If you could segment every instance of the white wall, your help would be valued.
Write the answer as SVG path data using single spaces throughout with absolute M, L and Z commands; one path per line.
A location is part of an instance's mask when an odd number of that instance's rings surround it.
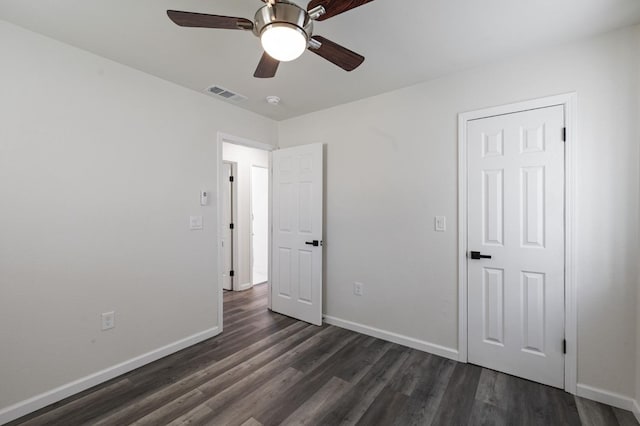
M 630 396 L 635 394 L 634 376 L 628 373 L 636 368 L 636 308 L 638 276 L 638 89 L 637 57 L 639 53 L 640 27 L 621 30 L 583 42 L 526 55 L 279 123 L 280 147 L 319 142 L 326 143 L 326 314 L 456 350 L 457 346 L 457 113 L 577 90 L 579 98 L 579 140 L 577 144 L 577 170 L 576 265 L 579 296 L 579 383 Z M 447 233 L 433 232 L 433 217 L 444 214 L 448 220 Z M 353 296 L 353 281 L 365 283 L 364 297 Z
M 252 276 L 252 284 L 259 284 L 268 280 L 269 245 L 269 169 L 264 167 L 256 166 L 252 166 L 251 171 L 251 213 L 252 227 L 251 231 L 252 237 L 252 254 L 251 258 L 253 275 Z
M 200 189 L 217 190 L 217 131 L 221 131 L 267 143 L 276 143 L 277 129 L 275 122 L 0 21 L 0 252 L 0 411 L 8 406 L 218 325 L 216 214 L 215 201 L 203 209 L 199 204 Z M 116 329 L 100 332 L 100 312 L 116 311 Z M 188 231 L 189 215 L 204 215 L 204 231 Z
M 237 235 L 238 255 L 238 259 L 234 259 L 234 266 L 237 278 L 234 284 L 234 290 L 243 290 L 251 287 L 251 265 L 250 261 L 251 237 L 250 227 L 251 221 L 251 213 L 250 209 L 251 197 L 250 187 L 251 183 L 251 167 L 254 165 L 265 167 L 269 167 L 269 152 L 262 150 L 225 142 L 223 145 L 223 160 L 237 163 L 236 189 L 237 203 L 237 222 L 235 229 Z

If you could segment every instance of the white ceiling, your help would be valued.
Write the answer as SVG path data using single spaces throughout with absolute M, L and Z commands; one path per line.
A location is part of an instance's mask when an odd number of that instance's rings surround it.
M 529 50 L 565 42 L 640 22 L 640 0 L 403 0 L 378 0 L 323 22 L 316 23 L 315 34 L 322 35 L 365 56 L 367 61 L 359 68 L 349 74 L 308 51 L 295 62 L 281 64 L 275 79 L 255 79 L 252 75 L 262 53 L 259 42 L 250 32 L 222 30 L 182 28 L 170 22 L 165 13 L 167 8 L 250 18 L 263 3 L 258 0 L 90 0 L 0 0 L 0 18 L 102 56 L 200 92 L 214 83 L 249 97 L 238 106 L 278 120 L 296 116 L 403 87 L 483 63 Z M 264 101 L 269 94 L 283 98 L 281 104 L 275 108 Z

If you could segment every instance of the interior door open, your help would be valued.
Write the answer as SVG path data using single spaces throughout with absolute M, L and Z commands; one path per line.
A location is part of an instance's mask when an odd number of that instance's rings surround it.
M 271 302 L 273 311 L 317 325 L 322 325 L 322 310 L 323 212 L 323 144 L 313 144 L 273 151 L 273 189 L 272 198 L 273 220 Z

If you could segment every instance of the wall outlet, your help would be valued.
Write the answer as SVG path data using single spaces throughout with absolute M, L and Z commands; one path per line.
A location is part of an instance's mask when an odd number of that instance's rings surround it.
M 115 312 L 111 311 L 111 312 L 102 313 L 101 318 L 102 325 L 102 329 L 103 331 L 107 330 L 112 329 L 115 327 Z
M 354 294 L 358 296 L 363 296 L 364 284 L 359 282 L 355 282 L 354 285 Z

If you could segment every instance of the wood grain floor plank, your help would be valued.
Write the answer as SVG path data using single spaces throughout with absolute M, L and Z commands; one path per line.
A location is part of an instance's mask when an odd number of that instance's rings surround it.
M 224 391 L 227 402 L 232 401 L 234 397 L 242 397 L 242 392 L 257 384 L 257 377 L 266 377 L 267 367 L 272 367 L 274 362 L 278 360 L 283 354 L 290 354 L 292 350 L 308 343 L 310 337 L 314 336 L 315 331 L 314 326 L 305 325 L 303 329 L 279 343 L 265 350 L 251 358 L 230 368 L 226 364 L 218 367 L 212 366 L 213 371 L 210 379 L 198 384 L 198 390 L 204 396 L 200 398 L 194 398 L 186 402 L 176 399 L 165 404 L 157 410 L 162 413 L 152 412 L 138 421 L 137 425 L 154 425 L 159 414 L 165 419 L 172 415 L 177 418 L 220 393 Z
M 168 366 L 159 370 L 155 368 L 150 369 L 140 377 L 139 372 L 133 372 L 131 378 L 137 386 L 133 389 L 124 393 L 117 395 L 115 400 L 112 398 L 101 402 L 100 412 L 109 414 L 108 408 L 120 409 L 123 401 L 129 401 L 134 403 L 139 399 L 163 387 L 169 386 L 186 375 L 206 369 L 209 365 L 217 360 L 226 356 L 225 352 L 221 352 L 221 348 L 217 346 L 210 350 L 207 350 L 210 345 L 206 343 L 202 345 L 203 353 L 194 354 L 190 357 L 183 355 L 173 361 L 160 361 L 159 365 L 168 362 Z M 260 337 L 268 336 L 285 323 L 281 322 L 279 326 L 271 324 L 267 327 L 266 332 L 263 329 Z M 243 340 L 239 348 L 244 348 L 245 344 L 249 344 L 254 340 L 258 340 L 257 335 L 252 333 L 250 339 Z M 85 413 L 83 418 L 85 421 L 91 419 L 86 417 L 87 413 Z M 290 325 L 295 322 L 287 321 Z M 179 406 L 182 407 L 185 405 L 180 403 Z M 303 340 L 302 336 L 299 340 Z
M 321 424 L 342 425 L 352 425 L 357 423 L 378 395 L 396 373 L 408 356 L 408 348 L 398 346 L 394 346 L 386 352 L 380 359 L 358 383 L 348 392 L 344 396 L 338 403 L 333 406 L 328 408 L 330 410 L 320 422 Z
M 177 425 L 182 426 L 190 424 L 197 425 L 204 425 L 206 424 L 204 419 L 212 415 L 213 413 L 211 409 L 205 404 L 201 404 L 196 407 L 185 414 L 174 420 L 169 422 L 154 423 L 157 425 L 168 425 L 175 426 Z
M 240 426 L 264 426 L 264 425 L 253 418 L 251 418 L 249 419 Z
M 317 351 L 317 357 L 314 363 L 319 364 L 332 355 L 332 352 L 327 352 L 323 350 L 318 351 L 318 348 L 323 348 L 327 345 L 332 345 L 335 352 L 355 338 L 355 335 L 345 336 L 344 330 L 337 329 L 334 327 L 329 327 L 287 353 L 274 360 L 270 363 L 255 371 L 255 372 L 220 391 L 217 386 L 209 386 L 205 385 L 200 387 L 203 392 L 215 394 L 206 404 L 215 412 L 218 412 L 233 402 L 233 400 L 241 398 L 257 386 L 260 386 L 274 376 L 289 367 L 295 359 L 308 353 Z M 260 417 L 256 418 L 264 423 Z M 332 339 L 341 336 L 343 338 Z
M 125 378 L 95 391 L 84 396 L 52 409 L 35 418 L 23 422 L 22 424 L 26 426 L 34 426 L 50 424 L 59 424 L 63 422 L 65 417 L 67 418 L 78 412 L 94 405 L 99 401 L 112 394 L 131 388 L 131 382 Z
M 633 413 L 628 411 L 613 407 L 615 408 L 612 408 L 620 426 L 634 426 L 639 425 Z
M 323 330 L 319 333 L 314 334 L 315 330 L 312 325 L 305 330 L 305 340 L 299 343 L 297 346 L 288 348 L 286 352 L 277 351 L 271 348 L 266 351 L 258 357 L 249 360 L 228 371 L 219 380 L 211 381 L 200 386 L 200 389 L 208 395 L 214 396 L 223 391 L 227 391 L 236 386 L 243 380 L 247 382 L 254 380 L 256 381 L 276 371 L 281 371 L 287 368 L 299 354 L 303 354 L 307 352 L 316 350 L 315 345 L 319 344 L 325 339 L 331 340 L 341 331 L 334 327 L 330 327 Z
M 379 339 L 367 339 L 364 344 L 363 349 L 358 353 L 341 363 L 335 372 L 336 376 L 350 383 L 357 383 L 369 372 L 370 368 L 380 360 L 390 348 L 395 346 L 389 342 L 386 342 Z
M 304 425 L 465 425 L 639 425 L 632 413 L 570 395 L 560 390 L 468 364 L 463 364 L 332 326 L 315 327 L 266 310 L 268 285 L 259 285 L 246 292 L 224 292 L 224 333 L 14 421 L 8 425 L 104 426 L 184 424 L 224 426 L 231 425 L 253 426 Z
M 429 362 L 432 356 L 423 352 L 415 350 L 411 350 L 407 359 L 401 369 L 398 375 L 392 379 L 389 386 L 395 391 L 410 396 L 418 385 L 419 382 L 425 371 L 429 366 Z
M 580 419 L 575 397 L 559 389 L 549 388 L 547 389 L 550 394 L 550 405 L 548 408 L 553 412 L 552 417 L 556 423 L 568 426 L 579 426 L 582 424 Z
M 122 424 L 145 416 L 155 410 L 162 407 L 186 393 L 209 381 L 214 380 L 224 373 L 250 359 L 256 361 L 263 360 L 267 362 L 271 353 L 274 357 L 288 350 L 290 346 L 296 345 L 301 339 L 305 339 L 307 334 L 299 335 L 296 334 L 309 326 L 299 322 L 291 325 L 246 348 L 242 353 L 231 355 L 173 383 L 128 404 L 124 407 L 105 417 L 95 421 L 95 426 L 100 426 L 112 424 Z
M 281 373 L 257 388 L 251 391 L 243 397 L 224 407 L 224 410 L 220 410 L 218 414 L 207 421 L 212 424 L 227 425 L 231 426 L 236 425 L 240 425 L 246 421 L 256 413 L 265 407 L 276 408 L 274 401 L 277 397 L 279 393 L 287 393 L 290 388 L 304 377 L 304 373 L 290 367 Z
M 279 424 L 283 421 L 323 387 L 336 373 L 340 371 L 343 365 L 353 359 L 365 349 L 361 344 L 367 340 L 363 335 L 357 335 L 353 340 L 328 357 L 321 363 L 317 363 L 315 368 L 307 373 L 304 380 L 294 385 L 287 393 L 283 393 L 274 402 L 274 407 L 266 407 L 263 409 L 255 412 L 255 417 L 264 424 L 273 425 Z
M 587 426 L 618 425 L 618 420 L 612 408 L 612 407 L 593 401 L 578 397 L 576 397 L 578 410 L 582 425 Z
M 404 411 L 409 399 L 407 395 L 396 391 L 388 384 L 378 395 L 359 420 L 356 425 L 363 426 L 375 425 L 382 426 L 390 426 L 395 425 L 400 413 Z
M 345 392 L 351 388 L 351 384 L 337 377 L 331 377 L 318 391 L 311 396 L 282 422 L 281 424 L 289 426 L 312 425 L 316 424 L 317 419 L 323 415 L 328 407 L 334 404 L 343 396 Z
M 456 363 L 452 361 L 435 356 L 424 356 L 420 365 L 422 367 L 413 371 L 416 377 L 412 384 L 412 391 L 403 411 L 399 413 L 396 422 L 397 425 L 417 424 L 432 424 L 447 388 L 455 367 Z
M 508 393 L 504 398 L 510 406 L 508 422 L 512 422 L 517 421 L 524 425 L 546 425 L 555 423 L 553 408 L 546 387 L 529 381 L 516 378 L 516 377 L 505 375 L 507 381 Z
M 480 400 L 476 399 L 472 407 L 468 425 L 489 426 L 511 426 L 508 422 L 508 416 L 506 411 L 492 404 L 486 403 Z
M 473 365 L 457 364 L 454 369 L 450 377 L 448 386 L 445 391 L 432 424 L 439 425 L 451 424 L 460 425 L 467 425 L 475 402 L 475 395 L 482 370 L 481 368 Z

